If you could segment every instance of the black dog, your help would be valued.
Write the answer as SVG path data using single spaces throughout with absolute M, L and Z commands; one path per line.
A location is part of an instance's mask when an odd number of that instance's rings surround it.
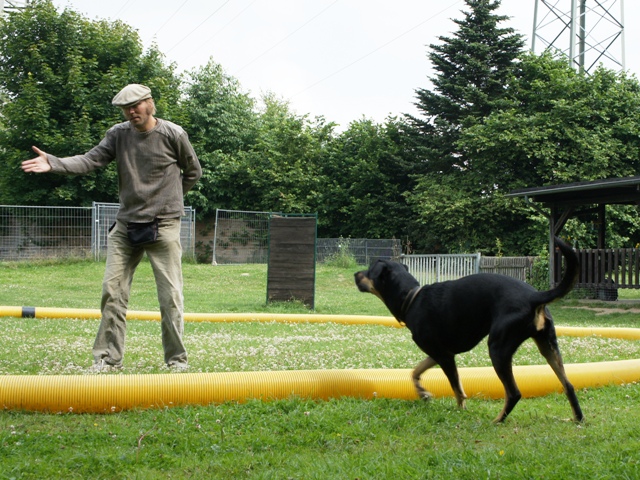
M 405 265 L 380 259 L 367 270 L 355 273 L 355 281 L 360 291 L 374 294 L 380 298 L 399 322 L 406 324 L 414 341 L 428 356 L 414 370 L 412 376 L 418 395 L 425 400 L 431 396 L 420 384 L 420 375 L 438 363 L 450 382 L 459 406 L 464 409 L 466 396 L 460 383 L 454 355 L 473 349 L 487 334 L 490 357 L 495 370 L 505 389 L 505 405 L 494 422 L 502 422 L 521 398 L 512 370 L 512 357 L 521 344 L 528 338 L 532 338 L 562 384 L 571 406 L 576 421 L 583 421 L 583 415 L 573 387 L 566 375 L 558 346 L 554 324 L 546 305 L 568 293 L 575 282 L 579 269 L 577 256 L 570 246 L 556 238 L 556 242 L 566 260 L 566 271 L 560 285 L 550 290 L 541 292 L 522 281 L 498 274 L 476 274 L 459 279 L 421 287 Z

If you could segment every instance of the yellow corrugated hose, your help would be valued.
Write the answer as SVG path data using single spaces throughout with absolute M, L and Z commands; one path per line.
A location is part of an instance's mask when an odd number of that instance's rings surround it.
M 202 405 L 253 399 L 273 400 L 296 396 L 302 398 L 322 399 L 346 397 L 415 399 L 416 395 L 411 379 L 411 369 L 358 369 L 354 370 L 316 370 L 216 373 L 180 373 L 145 375 L 52 375 L 0 376 L 0 404 L 4 409 L 55 412 L 114 412 L 135 408 L 159 408 L 182 405 Z M 640 360 L 617 361 L 566 365 L 567 374 L 576 389 L 640 381 Z M 230 322 L 249 321 L 304 322 L 331 322 L 393 326 L 400 326 L 392 317 L 302 314 L 244 314 L 185 314 L 185 321 Z M 534 397 L 562 391 L 562 387 L 548 365 L 514 366 L 514 374 L 524 397 Z M 492 367 L 460 368 L 461 381 L 468 396 L 499 399 L 504 398 L 504 390 Z M 98 310 L 21 307 L 0 307 L 0 316 L 44 318 L 100 318 Z M 613 338 L 640 339 L 640 329 L 626 328 L 589 328 L 557 327 L 558 335 L 581 336 L 597 335 Z M 435 397 L 454 396 L 448 382 L 440 369 L 431 369 L 421 379 Z M 128 319 L 159 320 L 158 312 L 131 312 Z

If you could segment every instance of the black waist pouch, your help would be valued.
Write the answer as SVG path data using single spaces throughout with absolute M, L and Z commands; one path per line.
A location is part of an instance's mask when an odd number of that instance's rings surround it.
M 127 235 L 129 240 L 133 246 L 137 246 L 155 242 L 158 238 L 158 226 L 159 222 L 157 218 L 150 222 L 139 223 L 131 222 L 127 223 Z

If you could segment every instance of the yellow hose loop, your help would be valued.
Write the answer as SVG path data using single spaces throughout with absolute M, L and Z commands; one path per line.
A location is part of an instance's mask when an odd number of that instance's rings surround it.
M 301 314 L 242 313 L 184 313 L 184 320 L 188 322 L 271 322 L 294 323 L 330 323 L 373 325 L 380 325 L 401 328 L 401 324 L 392 317 L 382 316 L 336 315 L 321 315 L 305 313 Z M 0 317 L 5 316 L 31 318 L 66 318 L 89 319 L 98 319 L 102 316 L 99 309 L 55 308 L 35 307 L 0 306 Z M 145 320 L 160 321 L 160 313 L 155 311 L 127 311 L 127 320 Z
M 395 318 L 386 316 L 344 315 L 323 315 L 306 313 L 296 314 L 252 313 L 184 313 L 184 319 L 188 322 L 270 322 L 293 323 L 334 323 L 356 325 L 379 325 L 400 328 L 404 327 Z M 60 318 L 99 319 L 101 315 L 100 310 L 94 309 L 59 308 L 37 307 L 0 306 L 0 316 L 35 318 Z M 594 335 L 611 338 L 630 339 L 640 339 L 640 329 L 630 328 L 588 327 L 568 327 L 556 326 L 557 335 L 581 337 Z M 137 320 L 160 321 L 160 313 L 155 311 L 127 311 L 127 320 Z
M 8 376 L 0 377 L 0 404 L 3 409 L 51 412 L 106 413 L 138 408 L 160 408 L 176 406 L 217 404 L 230 401 L 242 402 L 250 399 L 273 400 L 295 397 L 314 399 L 350 397 L 366 399 L 378 398 L 417 399 L 409 369 L 362 369 L 358 370 L 327 370 L 209 373 L 186 373 L 143 375 L 94 375 Z M 576 389 L 634 382 L 640 380 L 640 360 L 565 365 L 567 373 Z M 523 396 L 534 397 L 562 391 L 561 385 L 549 367 L 544 365 L 514 367 L 514 373 Z M 504 388 L 491 367 L 460 368 L 460 378 L 469 397 L 503 399 Z M 440 369 L 431 369 L 423 375 L 422 382 L 435 397 L 453 397 L 449 383 Z
M 215 404 L 230 401 L 242 402 L 251 399 L 276 400 L 293 396 L 312 399 L 326 399 L 343 397 L 417 399 L 411 379 L 411 369 L 356 369 L 351 370 L 323 370 L 211 373 L 185 373 L 142 375 L 54 375 L 0 376 L 0 405 L 3 409 L 54 412 L 92 412 L 107 413 L 136 408 L 162 408 L 171 406 Z M 619 361 L 565 365 L 567 373 L 576 389 L 640 381 L 640 360 Z M 215 322 L 262 321 L 291 322 L 330 322 L 393 326 L 401 326 L 394 318 L 344 315 L 285 314 L 243 314 L 185 314 L 185 320 Z M 563 391 L 560 383 L 548 365 L 514 366 L 514 374 L 524 397 L 532 397 Z M 500 399 L 504 397 L 504 390 L 492 367 L 459 368 L 460 378 L 469 397 Z M 0 316 L 47 318 L 100 318 L 99 310 L 38 308 L 32 307 L 0 307 Z M 626 328 L 592 328 L 556 327 L 559 335 L 581 336 L 598 335 L 611 338 L 640 339 L 640 329 Z M 422 382 L 435 397 L 453 396 L 450 385 L 440 369 L 431 369 L 422 376 Z M 138 312 L 130 311 L 127 318 L 145 320 L 159 320 L 158 312 Z

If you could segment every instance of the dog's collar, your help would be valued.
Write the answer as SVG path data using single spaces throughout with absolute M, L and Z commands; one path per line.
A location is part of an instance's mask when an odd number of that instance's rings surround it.
M 422 288 L 422 286 L 417 286 L 410 290 L 402 304 L 400 313 L 404 320 L 407 311 L 408 311 L 416 297 L 418 293 Z

